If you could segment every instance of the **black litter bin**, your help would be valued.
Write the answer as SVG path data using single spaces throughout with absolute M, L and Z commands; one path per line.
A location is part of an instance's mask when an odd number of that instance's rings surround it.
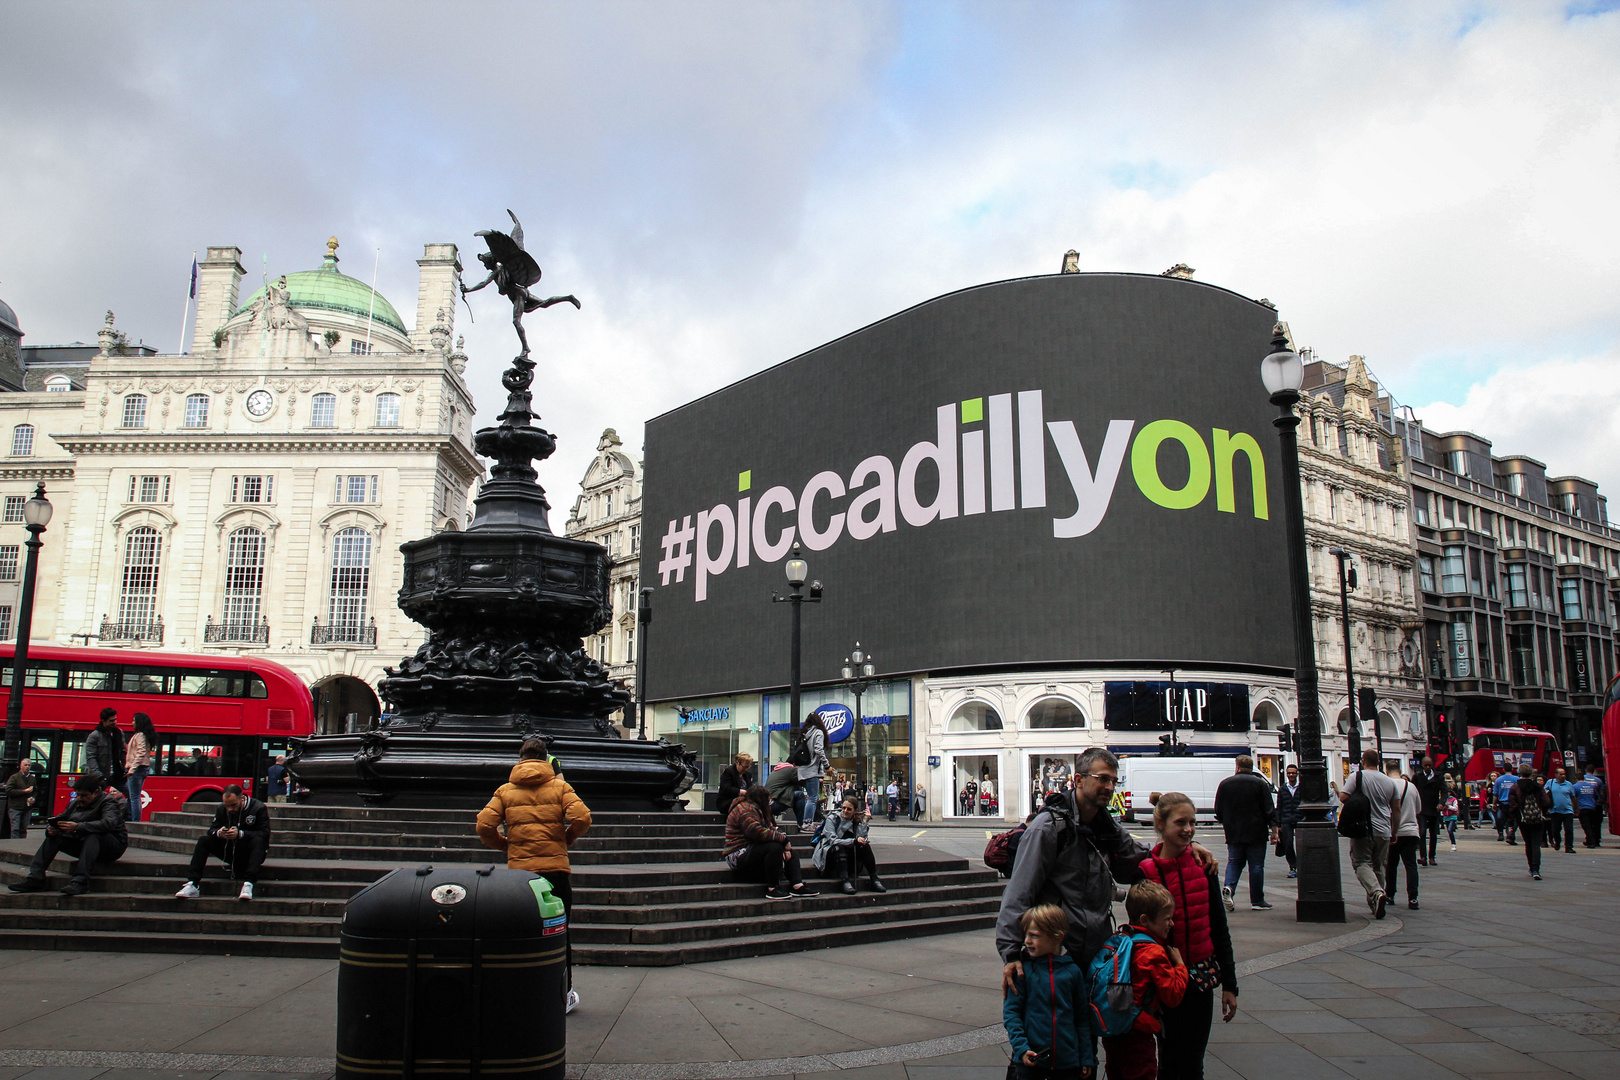
M 561 905 L 541 875 L 495 867 L 422 868 L 394 870 L 355 896 L 347 905 L 342 928 L 337 1013 L 337 1076 L 351 1078 L 484 1075 L 562 1080 L 565 1068 L 566 922 Z

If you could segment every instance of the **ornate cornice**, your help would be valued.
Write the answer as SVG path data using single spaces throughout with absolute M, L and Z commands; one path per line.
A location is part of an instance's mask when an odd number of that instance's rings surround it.
M 22 463 L 0 465 L 0 480 L 33 480 L 38 479 L 53 480 L 64 480 L 73 478 L 75 470 L 73 461 L 59 462 L 26 464 Z
M 453 468 L 471 481 L 483 475 L 483 465 L 465 445 L 446 433 L 297 432 L 293 433 L 255 432 L 212 433 L 185 431 L 168 433 L 54 434 L 50 437 L 76 456 L 169 454 L 174 455 L 315 454 L 326 455 L 392 453 L 428 453 L 448 457 Z

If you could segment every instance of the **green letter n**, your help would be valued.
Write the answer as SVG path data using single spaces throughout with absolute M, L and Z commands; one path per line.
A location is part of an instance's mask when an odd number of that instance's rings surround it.
M 1213 441 L 1217 510 L 1235 514 L 1235 500 L 1233 462 L 1237 453 L 1242 452 L 1247 459 L 1251 478 L 1255 519 L 1268 520 L 1268 511 L 1265 469 L 1260 446 L 1250 434 L 1240 432 L 1233 436 L 1223 429 L 1215 428 L 1213 432 Z

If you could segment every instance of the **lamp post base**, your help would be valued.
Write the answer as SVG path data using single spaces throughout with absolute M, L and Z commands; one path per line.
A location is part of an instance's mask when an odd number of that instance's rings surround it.
M 1296 856 L 1299 868 L 1296 920 L 1300 922 L 1329 923 L 1342 923 L 1346 921 L 1341 881 L 1339 840 L 1336 829 L 1329 821 L 1302 822 L 1296 826 L 1294 836 Z

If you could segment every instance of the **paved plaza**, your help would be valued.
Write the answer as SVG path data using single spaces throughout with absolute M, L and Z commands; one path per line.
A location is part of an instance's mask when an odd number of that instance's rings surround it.
M 1521 850 L 1495 842 L 1494 832 L 1473 832 L 1423 877 L 1422 910 L 1407 912 L 1403 894 L 1383 922 L 1370 921 L 1344 859 L 1345 888 L 1352 920 L 1344 926 L 1301 926 L 1292 920 L 1293 892 L 1280 859 L 1268 864 L 1270 912 L 1249 912 L 1245 883 L 1233 922 L 1240 972 L 1240 1013 L 1230 1025 L 1217 1024 L 1206 1068 L 1210 1078 L 1417 1080 L 1502 1076 L 1606 1078 L 1620 1076 L 1620 952 L 1610 931 L 1620 879 L 1620 848 L 1545 855 L 1545 881 L 1530 881 Z M 579 968 L 575 979 L 584 1003 L 569 1020 L 569 1076 L 586 1080 L 675 1080 L 729 1077 L 837 1076 L 863 1080 L 1003 1080 L 1006 1056 L 990 931 L 662 969 Z M 337 965 L 330 961 L 124 953 L 0 952 L 0 1080 L 130 1080 L 327 1077 L 333 1073 Z M 973 856 L 983 847 L 984 829 L 920 827 L 903 822 L 875 827 L 877 842 L 906 840 Z

